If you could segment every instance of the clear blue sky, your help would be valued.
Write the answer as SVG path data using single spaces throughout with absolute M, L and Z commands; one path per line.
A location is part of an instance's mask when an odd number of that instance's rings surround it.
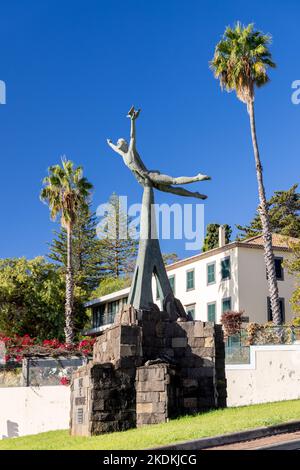
M 31 257 L 45 253 L 55 225 L 50 221 L 48 209 L 39 200 L 39 191 L 48 166 L 58 162 L 62 153 L 84 167 L 85 174 L 94 184 L 94 207 L 107 200 L 111 193 L 128 194 L 130 202 L 140 202 L 141 189 L 127 169 L 106 145 L 106 138 L 127 137 L 129 122 L 123 117 L 132 103 L 144 110 L 139 120 L 139 150 L 148 166 L 177 175 L 201 172 L 211 175 L 214 180 L 192 186 L 208 195 L 205 205 L 205 223 L 248 223 L 257 205 L 257 190 L 247 112 L 233 94 L 222 93 L 207 64 L 226 25 L 240 19 L 243 23 L 254 22 L 258 28 L 273 35 L 272 53 L 279 68 L 271 73 L 272 82 L 257 94 L 256 103 L 258 132 L 268 197 L 275 190 L 286 189 L 299 180 L 299 147 L 300 107 L 291 104 L 291 82 L 300 78 L 299 30 L 300 4 L 298 0 L 233 1 L 165 0 L 59 0 L 28 1 L 15 0 L 1 3 L 0 56 L 0 79 L 7 83 L 7 104 L 0 106 L 1 183 L 0 188 L 1 214 L 0 257 L 24 256 Z M 176 250 L 183 257 L 184 241 L 163 243 L 164 251 Z M 157 194 L 157 202 L 180 202 L 177 196 Z

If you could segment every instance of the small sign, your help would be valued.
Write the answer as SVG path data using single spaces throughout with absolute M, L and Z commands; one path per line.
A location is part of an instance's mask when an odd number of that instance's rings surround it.
M 243 316 L 242 318 L 241 316 L 241 321 L 244 323 L 249 323 L 249 317 L 247 316 Z

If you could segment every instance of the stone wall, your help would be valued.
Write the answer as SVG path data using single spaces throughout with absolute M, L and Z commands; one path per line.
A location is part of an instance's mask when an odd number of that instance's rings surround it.
M 174 382 L 176 375 L 175 368 L 165 363 L 160 363 L 147 366 L 138 367 L 136 374 L 136 423 L 137 427 L 149 424 L 156 424 L 167 421 L 169 417 L 174 416 L 176 401 Z
M 226 382 L 224 368 L 224 346 L 221 328 L 209 322 L 179 320 L 170 322 L 169 315 L 156 309 L 133 312 L 131 307 L 118 319 L 119 323 L 106 330 L 98 337 L 94 347 L 93 363 L 77 371 L 73 376 L 71 406 L 71 432 L 75 435 L 90 435 L 126 429 L 130 427 L 153 423 L 164 422 L 170 418 L 184 414 L 197 412 L 226 405 Z
M 136 402 L 134 390 L 135 376 L 135 369 L 115 368 L 111 363 L 103 364 L 90 363 L 74 373 L 71 389 L 72 400 L 71 411 L 71 435 L 96 435 L 108 432 L 121 431 L 134 427 L 136 422 Z

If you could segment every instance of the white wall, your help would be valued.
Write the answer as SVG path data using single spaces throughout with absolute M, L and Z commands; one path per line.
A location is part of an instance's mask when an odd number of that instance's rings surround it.
M 195 304 L 195 320 L 207 321 L 207 303 L 216 302 L 216 320 L 219 321 L 222 314 L 222 298 L 231 297 L 231 305 L 233 310 L 239 310 L 238 283 L 238 248 L 234 248 L 204 258 L 177 268 L 169 268 L 167 274 L 170 276 L 175 274 L 175 294 L 181 301 L 184 306 Z M 230 256 L 231 264 L 231 279 L 223 281 L 221 279 L 221 259 Z M 216 262 L 216 283 L 207 286 L 207 264 Z M 195 269 L 195 290 L 186 291 L 186 272 L 191 269 Z
M 0 439 L 21 436 L 54 430 L 69 428 L 70 410 L 70 388 L 67 386 L 44 386 L 39 388 L 23 387 L 14 387 L 0 388 Z
M 227 406 L 231 407 L 262 403 L 295 399 L 300 399 L 300 345 L 255 346 L 251 346 L 251 361 L 249 365 L 226 365 L 227 391 Z
M 239 306 L 241 310 L 245 310 L 245 316 L 249 316 L 251 322 L 264 323 L 268 322 L 267 311 L 267 298 L 269 295 L 263 251 L 262 249 L 248 248 L 240 248 L 238 250 L 238 274 L 239 296 Z M 279 295 L 285 299 L 285 322 L 290 320 L 296 315 L 292 312 L 289 300 L 295 288 L 295 279 L 289 275 L 286 268 L 284 268 L 284 281 L 278 280 Z M 291 255 L 287 252 L 275 249 L 274 252 L 275 256 L 283 257 L 285 259 Z

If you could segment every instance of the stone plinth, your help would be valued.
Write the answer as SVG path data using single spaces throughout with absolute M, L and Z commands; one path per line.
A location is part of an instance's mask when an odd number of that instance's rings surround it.
M 175 416 L 226 406 L 225 358 L 223 336 L 221 327 L 210 322 L 190 321 L 171 321 L 167 312 L 160 312 L 157 308 L 147 311 L 134 311 L 130 308 L 120 316 L 119 323 L 104 331 L 97 339 L 94 346 L 93 362 L 75 372 L 73 376 L 71 400 L 71 434 L 76 435 L 94 435 L 155 423 L 164 422 Z
M 134 387 L 135 377 L 135 369 L 125 369 L 121 368 L 117 369 L 111 364 L 91 364 L 82 368 L 74 373 L 72 384 L 71 435 L 96 435 L 104 433 L 125 430 L 135 426 L 136 420 L 136 412 Z
M 173 413 L 174 409 L 173 390 L 173 383 L 176 373 L 174 368 L 168 364 L 164 363 L 160 363 L 147 366 L 139 367 L 136 373 L 136 423 L 137 427 L 149 424 L 156 424 L 166 422 Z

